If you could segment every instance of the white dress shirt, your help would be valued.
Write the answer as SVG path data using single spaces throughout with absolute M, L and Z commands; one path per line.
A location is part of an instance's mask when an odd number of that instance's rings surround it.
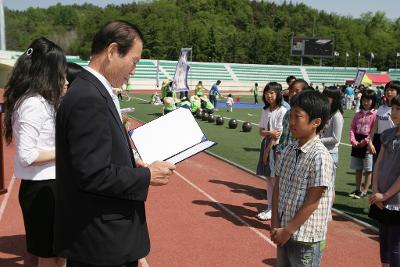
M 112 86 L 108 80 L 101 74 L 88 66 L 85 69 L 94 75 L 104 86 L 110 95 L 112 99 L 119 114 L 121 121 L 122 119 L 122 118 L 119 101 L 118 102 L 118 97 L 113 93 Z
M 39 165 L 31 165 L 38 158 L 40 150 L 55 150 L 55 114 L 54 107 L 50 104 L 40 95 L 25 98 L 13 115 L 12 121 L 13 135 L 16 149 L 14 157 L 14 173 L 17 178 L 28 180 L 46 180 L 55 179 L 55 160 Z

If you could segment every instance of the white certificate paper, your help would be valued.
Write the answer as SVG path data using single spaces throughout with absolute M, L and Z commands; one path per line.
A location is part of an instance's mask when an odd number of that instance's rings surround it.
M 140 156 L 145 163 L 149 164 L 157 160 L 164 160 L 175 164 L 216 144 L 216 143 L 207 139 L 198 124 L 189 110 L 184 108 L 180 108 L 173 111 L 135 129 L 131 133 L 131 137 Z

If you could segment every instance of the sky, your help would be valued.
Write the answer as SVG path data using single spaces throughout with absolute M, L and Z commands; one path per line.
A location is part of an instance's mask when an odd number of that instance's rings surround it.
M 385 12 L 387 17 L 394 20 L 400 17 L 400 0 L 290 0 L 293 3 L 304 3 L 307 5 L 320 10 L 324 10 L 330 13 L 331 12 L 341 15 L 349 16 L 357 18 L 363 13 L 370 11 L 372 12 L 381 11 Z M 66 4 L 81 4 L 85 2 L 93 4 L 102 7 L 106 6 L 108 4 L 114 4 L 116 5 L 133 2 L 132 0 L 96 0 L 54 0 L 2 0 L 5 6 L 11 9 L 23 10 L 29 7 L 40 7 L 44 8 L 59 3 Z M 281 4 L 284 0 L 270 0 Z

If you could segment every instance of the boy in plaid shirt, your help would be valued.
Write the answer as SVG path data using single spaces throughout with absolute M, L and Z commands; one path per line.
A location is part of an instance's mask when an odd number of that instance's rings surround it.
M 277 266 L 319 266 L 326 238 L 327 224 L 332 203 L 333 187 L 333 161 L 328 151 L 319 139 L 318 133 L 324 126 L 329 117 L 329 106 L 328 99 L 318 91 L 304 91 L 293 98 L 289 125 L 292 135 L 299 142 L 288 145 L 276 165 L 276 183 L 273 196 L 271 235 L 272 240 L 277 244 Z

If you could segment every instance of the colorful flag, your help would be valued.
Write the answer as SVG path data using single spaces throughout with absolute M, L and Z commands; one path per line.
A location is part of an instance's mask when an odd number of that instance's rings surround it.
M 356 87 L 360 86 L 361 83 L 363 78 L 366 73 L 366 70 L 360 70 L 360 68 L 357 72 L 354 82 L 354 86 Z

